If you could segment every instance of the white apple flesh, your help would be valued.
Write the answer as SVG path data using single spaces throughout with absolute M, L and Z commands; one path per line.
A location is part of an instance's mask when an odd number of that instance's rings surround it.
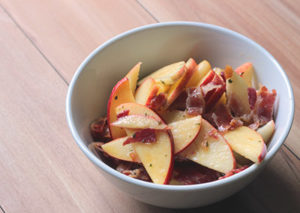
M 257 131 L 262 137 L 265 143 L 267 144 L 270 140 L 275 130 L 275 125 L 274 120 L 272 120 L 270 121 L 266 124 L 258 129 L 257 130 Z
M 201 124 L 201 129 L 199 134 L 195 141 L 186 149 L 182 152 L 178 154 L 181 156 L 187 158 L 201 165 L 214 170 L 225 174 L 235 168 L 236 164 L 232 151 L 230 147 L 227 143 L 223 136 L 208 122 L 203 118 Z
M 112 123 L 113 126 L 122 127 L 120 128 L 139 129 L 150 129 L 165 130 L 169 129 L 167 125 L 162 122 L 161 119 L 158 120 L 153 117 L 141 115 L 130 115 L 119 118 L 117 121 L 116 121 Z
M 225 70 L 226 84 L 226 91 L 227 101 L 228 105 L 233 113 L 237 116 L 241 116 L 245 114 L 247 114 L 251 112 L 248 96 L 248 86 L 242 77 L 241 77 L 234 71 L 233 71 L 231 67 L 227 66 L 226 66 Z
M 136 142 L 132 144 L 138 156 L 150 177 L 153 182 L 159 184 L 168 184 L 172 175 L 173 163 L 173 143 L 172 139 L 166 131 L 157 131 L 156 133 L 157 141 L 152 143 L 148 143 Z
M 133 162 L 141 162 L 132 145 L 133 144 L 129 144 L 123 145 L 123 143 L 129 138 L 127 137 L 122 137 L 109 142 L 102 145 L 101 147 L 105 153 L 114 158 L 126 161 Z
M 149 75 L 138 82 L 139 85 L 145 81 L 146 79 L 151 78 L 155 79 L 156 81 L 160 81 L 167 85 L 170 85 L 175 83 L 178 79 L 182 77 L 185 71 L 185 63 L 184 61 L 180 61 L 180 62 L 175 63 L 165 66 Z
M 246 126 L 242 126 L 235 129 L 224 134 L 225 139 L 227 140 L 233 150 L 244 157 L 252 161 L 253 162 L 257 163 L 261 162 L 264 158 L 266 154 L 266 146 L 260 134 Z
M 112 91 L 108 102 L 107 111 L 107 119 L 111 136 L 114 139 L 122 137 L 126 135 L 125 131 L 119 127 L 113 126 L 110 124 L 117 120 L 116 107 L 120 105 L 121 104 L 131 102 L 135 102 L 135 100 L 132 93 L 129 81 L 127 77 L 125 77 L 119 81 L 115 86 Z
M 174 154 L 177 154 L 181 152 L 194 142 L 193 141 L 197 138 L 197 137 L 200 132 L 201 126 L 201 120 L 202 120 L 201 116 L 196 116 L 194 117 L 178 121 L 168 124 L 168 125 L 171 129 L 174 141 Z
M 145 80 L 138 88 L 136 91 L 135 95 L 135 99 L 136 103 L 144 105 L 147 105 L 151 100 L 157 93 L 159 89 L 159 88 L 156 84 L 155 80 L 152 78 L 148 78 L 150 79 Z

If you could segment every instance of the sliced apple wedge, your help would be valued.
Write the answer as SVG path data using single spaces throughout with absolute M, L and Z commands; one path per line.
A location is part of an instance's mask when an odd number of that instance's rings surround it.
M 187 111 L 174 110 L 170 111 L 166 110 L 164 111 L 163 111 L 159 114 L 161 115 L 163 119 L 167 124 L 170 123 L 186 119 L 190 117 L 186 112 Z
M 198 69 L 197 68 L 198 66 L 196 62 L 193 58 L 189 58 L 185 65 L 186 67 L 186 69 L 188 69 L 192 70 L 191 78 L 189 80 L 186 84 L 186 88 L 191 87 L 191 84 L 194 83 L 190 81 L 192 81 L 192 77 L 196 77 L 197 76 L 198 78 L 197 71 Z
M 181 93 L 184 89 L 185 89 L 186 85 L 192 76 L 193 72 L 193 69 L 187 69 L 184 75 L 175 83 L 171 86 L 168 92 L 167 97 L 167 102 L 165 106 L 165 109 L 167 109 L 175 100 Z
M 205 60 L 201 61 L 196 67 L 194 72 L 191 78 L 187 84 L 186 87 L 188 88 L 192 87 L 196 87 L 200 84 L 201 80 L 202 79 L 203 79 L 206 74 L 211 70 L 211 66 L 209 62 Z
M 112 123 L 113 126 L 122 127 L 120 128 L 139 129 L 149 129 L 166 130 L 170 128 L 160 120 L 162 119 L 156 119 L 153 117 L 141 115 L 130 115 L 119 118 L 117 121 L 116 121 Z
M 258 129 L 257 130 L 257 131 L 262 137 L 265 143 L 267 144 L 270 140 L 275 130 L 275 125 L 274 120 L 272 120 L 270 121 L 266 124 Z
M 152 78 L 148 78 L 150 79 L 145 80 L 138 88 L 136 91 L 135 95 L 135 99 L 136 103 L 138 103 L 144 105 L 148 104 L 151 100 L 158 92 L 159 88 L 156 84 L 155 80 Z
M 122 103 L 135 102 L 135 100 L 132 93 L 129 81 L 127 77 L 125 77 L 119 81 L 115 86 L 112 91 L 108 102 L 107 111 L 107 119 L 111 136 L 114 139 L 126 136 L 126 134 L 124 130 L 118 127 L 112 126 L 111 123 L 117 120 L 116 107 Z
M 153 143 L 147 143 L 137 142 L 131 145 L 135 146 L 134 147 L 138 156 L 146 170 L 151 179 L 154 183 L 161 184 L 168 184 L 172 175 L 173 163 L 173 143 L 172 138 L 167 132 L 163 131 L 157 131 L 156 133 L 157 141 Z
M 201 126 L 201 120 L 202 120 L 201 116 L 196 116 L 194 117 L 178 121 L 171 123 L 168 125 L 171 129 L 174 141 L 174 154 L 177 154 L 187 148 L 197 137 L 200 132 Z
M 194 142 L 186 149 L 182 152 L 178 154 L 181 156 L 187 158 L 199 164 L 219 172 L 226 173 L 230 171 L 235 168 L 236 164 L 232 151 L 230 147 L 227 143 L 223 136 L 208 122 L 204 119 L 202 119 L 200 132 L 198 136 Z
M 123 143 L 129 138 L 127 137 L 122 137 L 109 142 L 102 145 L 101 147 L 105 153 L 114 158 L 126 161 L 133 162 L 141 162 L 139 158 L 132 145 L 132 144 L 123 145 Z
M 248 95 L 248 86 L 242 77 L 239 76 L 230 66 L 226 66 L 225 71 L 226 85 L 226 89 L 227 103 L 229 107 L 236 117 L 237 116 L 242 116 L 242 115 L 250 113 L 251 110 L 250 107 Z
M 135 92 L 137 84 L 138 76 L 139 78 L 140 67 L 142 63 L 140 62 L 136 64 L 129 72 L 125 77 L 127 77 L 129 81 L 130 86 L 133 96 L 135 93 Z
M 257 82 L 256 76 L 254 70 L 252 63 L 248 62 L 243 64 L 237 68 L 236 68 L 235 72 L 237 72 L 246 82 L 249 88 L 250 87 L 256 88 L 258 87 Z
M 225 139 L 227 140 L 233 150 L 239 154 L 252 161 L 253 162 L 257 163 L 261 162 L 264 158 L 266 154 L 266 146 L 260 134 L 246 126 L 242 126 L 235 129 L 224 134 Z
M 122 104 L 117 107 L 116 108 L 116 114 L 119 115 L 124 114 L 122 113 L 126 112 L 126 115 L 136 115 L 149 116 L 159 121 L 162 121 L 159 115 L 149 108 L 143 105 L 135 103 L 126 103 Z
M 166 66 L 158 70 L 147 76 L 138 82 L 139 85 L 145 81 L 147 79 L 151 77 L 152 78 L 158 81 L 160 81 L 164 83 L 164 84 L 171 85 L 175 83 L 178 79 L 182 77 L 185 72 L 186 68 L 185 67 L 185 62 L 183 61 L 179 61 L 181 62 L 174 63 Z

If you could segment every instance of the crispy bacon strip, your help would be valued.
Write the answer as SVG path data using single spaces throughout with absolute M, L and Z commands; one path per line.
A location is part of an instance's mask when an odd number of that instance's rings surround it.
M 187 113 L 191 115 L 200 115 L 204 113 L 205 107 L 205 101 L 203 95 L 202 90 L 199 86 L 198 88 L 188 88 L 187 90 L 187 94 L 186 105 Z
M 181 162 L 175 162 L 174 170 L 173 174 L 173 178 L 181 183 L 185 185 L 196 184 L 204 183 L 209 182 L 216 180 L 220 177 L 220 173 L 217 172 L 190 161 L 183 161 Z
M 273 108 L 277 94 L 275 90 L 270 91 L 264 86 L 262 87 L 261 87 L 257 94 L 257 99 L 254 110 L 253 111 L 253 119 L 254 123 L 258 121 L 260 126 L 265 124 L 269 121 L 272 120 L 273 112 Z
M 209 121 L 212 125 L 220 131 L 222 132 L 226 131 L 230 129 L 231 130 L 243 125 L 243 122 L 239 119 L 232 116 L 229 110 L 225 105 L 221 104 L 217 106 L 216 106 L 213 112 L 207 113 L 202 116 Z
M 90 127 L 90 131 L 94 141 L 98 141 L 107 142 L 111 140 L 111 137 L 108 126 L 107 119 L 106 117 L 102 117 L 104 118 L 100 118 L 95 121 L 91 123 Z

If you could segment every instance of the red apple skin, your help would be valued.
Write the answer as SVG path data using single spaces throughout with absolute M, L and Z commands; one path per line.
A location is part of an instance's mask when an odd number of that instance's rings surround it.
M 259 157 L 258 156 L 258 161 L 259 163 L 262 162 L 262 161 L 265 157 L 267 152 L 267 148 L 265 142 L 261 153 Z
M 107 107 L 107 119 L 110 133 L 112 138 L 115 139 L 121 137 L 126 136 L 126 132 L 122 129 L 120 128 L 112 127 L 111 124 L 113 122 L 117 119 L 117 117 L 116 113 L 111 112 L 111 110 L 116 110 L 114 109 L 116 108 L 112 107 L 115 96 L 121 85 L 128 83 L 128 89 L 129 87 L 128 96 L 128 100 L 124 102 L 134 102 L 134 98 L 130 88 L 129 81 L 127 77 L 125 77 L 119 81 L 114 87 L 112 90 L 111 95 L 110 95 Z M 115 116 L 112 115 L 116 114 L 115 115 Z
M 212 70 L 207 73 L 209 74 L 206 74 L 206 75 L 203 79 L 199 84 L 199 86 L 208 84 L 210 82 L 213 80 L 215 74 Z
M 248 69 L 252 67 L 252 63 L 248 62 L 247 62 L 243 64 L 237 68 L 236 68 L 235 72 L 236 72 L 240 75 L 244 72 L 248 70 Z
M 179 81 L 181 82 L 176 82 L 170 89 L 167 96 L 167 103 L 165 107 L 165 109 L 169 107 L 181 93 L 184 89 L 187 84 L 192 76 L 193 72 L 193 70 L 191 69 L 186 69 L 186 72 Z
M 164 182 L 164 184 L 169 184 L 170 180 L 171 180 L 174 166 L 174 141 L 173 136 L 170 130 L 167 131 L 167 132 L 169 136 L 171 144 L 171 154 L 172 152 L 171 158 L 171 162 L 170 167 L 169 167 L 167 176 Z
M 197 135 L 192 139 L 190 143 L 189 143 L 182 149 L 175 153 L 173 154 L 176 155 L 180 153 L 187 149 L 197 138 L 201 130 L 199 131 L 198 131 Z

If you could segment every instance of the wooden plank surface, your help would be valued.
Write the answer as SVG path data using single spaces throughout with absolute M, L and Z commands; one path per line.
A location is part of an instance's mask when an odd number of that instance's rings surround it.
M 103 0 L 99 1 L 91 0 L 53 0 L 49 1 L 31 0 L 26 0 L 25 4 L 23 0 L 1 0 L 0 2 L 10 15 L 22 29 L 33 43 L 46 57 L 59 73 L 69 82 L 78 66 L 90 52 L 103 42 L 116 35 L 132 28 L 147 24 L 154 23 L 155 21 L 136 1 L 132 0 L 125 1 L 121 0 Z
M 99 1 L 85 0 L 63 1 L 55 0 L 47 1 L 29 0 L 25 2 L 20 0 L 0 0 L 0 66 L 0 130 L 0 207 L 6 212 L 143 212 L 218 212 L 222 211 L 245 212 L 299 212 L 300 180 L 300 148 L 297 142 L 300 134 L 296 130 L 299 125 L 297 117 L 299 110 L 296 104 L 296 115 L 293 129 L 286 143 L 288 147 L 283 147 L 259 177 L 239 193 L 219 203 L 203 208 L 184 210 L 163 209 L 143 204 L 128 197 L 109 184 L 88 160 L 77 147 L 70 134 L 65 119 L 65 97 L 68 83 L 78 65 L 89 52 L 107 39 L 130 28 L 158 21 L 182 20 L 203 21 L 227 27 L 242 33 L 257 41 L 267 48 L 280 61 L 293 83 L 296 101 L 300 94 L 296 82 L 300 79 L 296 68 L 300 65 L 299 58 L 299 4 L 295 1 L 272 1 L 272 3 L 256 1 L 201 1 L 158 1 L 154 0 L 124 1 Z

